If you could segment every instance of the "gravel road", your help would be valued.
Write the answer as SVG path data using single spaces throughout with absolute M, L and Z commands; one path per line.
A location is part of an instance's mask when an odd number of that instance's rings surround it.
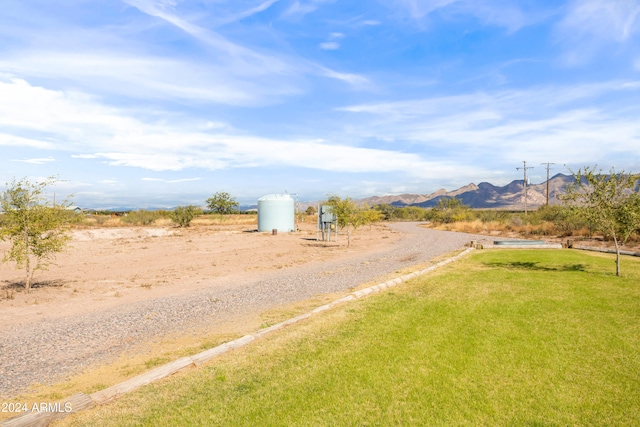
M 6 328 L 0 342 L 0 396 L 11 397 L 27 390 L 31 384 L 58 381 L 96 362 L 112 360 L 131 346 L 155 337 L 186 330 L 198 323 L 214 326 L 246 314 L 257 313 L 282 304 L 306 299 L 321 294 L 347 290 L 403 268 L 423 263 L 435 257 L 460 248 L 471 240 L 483 240 L 485 236 L 440 231 L 418 227 L 416 223 L 396 223 L 389 226 L 403 235 L 390 249 L 344 260 L 336 259 L 318 266 L 304 265 L 266 275 L 258 282 L 229 284 L 228 288 L 204 289 L 186 295 L 153 299 L 107 310 L 37 323 Z

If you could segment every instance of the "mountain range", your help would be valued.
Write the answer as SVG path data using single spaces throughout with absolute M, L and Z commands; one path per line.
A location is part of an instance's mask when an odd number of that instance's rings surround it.
M 478 208 L 489 209 L 494 208 L 518 210 L 524 208 L 524 180 L 515 180 L 504 186 L 496 186 L 487 182 L 483 182 L 477 185 L 472 183 L 452 191 L 441 189 L 430 194 L 406 194 L 382 196 L 375 196 L 359 200 L 359 202 L 373 206 L 381 204 L 388 204 L 399 207 L 411 206 L 426 207 L 435 207 L 442 198 L 457 198 L 464 204 L 472 208 Z M 558 195 L 563 194 L 567 185 L 574 182 L 574 176 L 559 173 L 548 180 L 549 197 L 549 204 L 559 204 Z M 539 184 L 527 184 L 527 208 L 536 208 L 547 203 L 547 181 Z

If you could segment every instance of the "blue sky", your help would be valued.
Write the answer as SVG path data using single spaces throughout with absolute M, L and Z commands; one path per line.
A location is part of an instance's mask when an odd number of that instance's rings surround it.
M 547 172 L 541 163 L 552 162 L 552 174 L 595 164 L 603 168 L 640 172 L 640 0 L 520 1 L 486 0 L 181 0 L 3 0 L 0 25 L 0 183 L 27 176 L 34 180 L 57 174 L 62 181 L 55 186 L 58 194 L 74 193 L 74 203 L 84 207 L 135 206 L 170 206 L 201 203 L 216 191 L 228 191 L 244 204 L 254 203 L 262 195 L 287 191 L 299 194 L 300 200 L 319 200 L 331 194 L 355 198 L 398 193 L 429 193 L 442 188 L 453 190 L 474 181 L 504 184 L 522 177 L 521 164 L 526 159 L 532 183 L 543 182 Z

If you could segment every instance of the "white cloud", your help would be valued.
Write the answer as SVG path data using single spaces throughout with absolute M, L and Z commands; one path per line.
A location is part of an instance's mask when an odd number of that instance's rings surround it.
M 370 86 L 371 84 L 370 80 L 362 75 L 349 73 L 342 73 L 328 68 L 322 67 L 318 67 L 319 73 L 325 76 L 330 78 L 335 79 L 346 82 L 353 86 L 362 88 Z
M 636 0 L 575 0 L 570 3 L 566 15 L 559 25 L 563 36 L 575 39 L 587 37 L 623 42 L 629 39 L 632 35 L 640 30 L 640 3 Z
M 320 141 L 270 139 L 234 133 L 218 133 L 222 128 L 216 127 L 212 128 L 205 123 L 195 123 L 189 120 L 168 124 L 164 122 L 147 122 L 127 116 L 119 110 L 102 106 L 85 97 L 32 86 L 24 81 L 15 80 L 4 84 L 14 90 L 13 99 L 23 97 L 39 108 L 11 110 L 12 97 L 0 103 L 2 123 L 13 123 L 17 133 L 37 130 L 46 131 L 52 141 L 51 149 L 74 151 L 73 157 L 77 159 L 92 159 L 99 158 L 114 166 L 125 166 L 157 171 L 178 171 L 190 168 L 217 170 L 234 167 L 291 166 L 329 171 L 352 172 L 368 172 L 413 171 L 420 175 L 425 170 L 436 170 L 442 166 L 427 162 L 418 155 L 378 149 L 333 145 Z M 318 162 L 318 153 L 331 152 L 331 162 Z
M 343 33 L 337 32 L 331 32 L 328 37 L 328 41 L 324 42 L 319 45 L 321 49 L 326 50 L 336 50 L 340 48 L 340 44 L 337 40 L 341 39 L 345 37 Z
M 555 33 L 558 43 L 565 46 L 566 50 L 564 61 L 570 64 L 584 63 L 589 60 L 600 50 L 610 43 L 616 43 L 621 44 L 630 43 L 640 31 L 640 2 L 636 0 L 573 0 L 568 6 L 565 17 L 557 24 Z
M 632 98 L 637 94 L 636 82 L 613 82 L 601 84 L 560 87 L 539 87 L 528 90 L 515 90 L 383 103 L 362 104 L 346 107 L 341 110 L 363 114 L 349 128 L 349 132 L 362 138 L 375 138 L 389 142 L 409 142 L 414 152 L 441 152 L 446 145 L 446 150 L 464 156 L 486 157 L 493 161 L 513 162 L 527 158 L 537 161 L 548 161 L 549 157 L 566 159 L 566 161 L 586 162 L 595 159 L 617 159 L 622 162 L 630 161 L 627 157 L 637 155 L 640 144 L 640 106 L 631 107 L 624 103 L 619 108 L 597 102 L 601 97 L 615 93 Z
M 27 147 L 39 149 L 49 149 L 53 147 L 53 144 L 48 141 L 46 141 L 30 138 L 19 136 L 18 135 L 0 132 L 0 146 L 6 146 Z
M 52 162 L 56 161 L 55 160 L 54 158 L 49 157 L 47 158 L 42 158 L 22 159 L 12 159 L 12 161 L 17 162 L 30 163 L 28 164 L 40 165 Z
M 93 159 L 98 158 L 98 156 L 91 154 L 82 154 L 78 155 L 71 155 L 71 158 L 88 159 Z
M 169 180 L 158 178 L 154 178 L 144 177 L 140 180 L 147 181 L 157 182 L 174 183 L 191 182 L 195 181 L 199 181 L 202 179 L 200 178 L 189 178 L 179 179 Z
M 336 50 L 340 48 L 340 44 L 336 42 L 322 42 L 324 43 L 320 43 L 319 47 L 323 50 Z
M 255 6 L 245 10 L 238 12 L 232 13 L 225 17 L 216 21 L 217 26 L 239 21 L 246 18 L 263 12 L 268 9 L 274 4 L 281 0 L 267 0 L 262 2 L 261 2 Z
M 291 6 L 283 13 L 283 17 L 290 18 L 295 17 L 297 18 L 313 12 L 317 9 L 317 5 L 312 3 L 304 3 L 297 0 L 291 4 Z
M 280 71 L 264 68 L 264 63 L 248 63 L 240 61 L 230 61 L 223 64 L 188 61 L 105 52 L 98 54 L 86 52 L 75 52 L 71 53 L 50 51 L 42 52 L 35 51 L 28 54 L 19 54 L 0 59 L 0 68 L 17 75 L 46 78 L 72 82 L 75 87 L 79 86 L 98 93 L 146 99 L 172 99 L 239 105 L 248 105 L 264 103 L 266 99 L 275 97 L 288 96 L 299 93 L 296 83 L 301 74 L 284 66 Z M 74 66 L 69 68 L 71 62 Z
M 504 0 L 488 0 L 484 1 L 472 0 L 389 0 L 391 7 L 395 8 L 399 7 L 407 11 L 412 19 L 421 21 L 434 12 L 439 12 L 444 16 L 459 16 L 463 15 L 472 16 L 486 24 L 507 28 L 510 32 L 514 32 L 525 26 L 529 25 L 542 19 L 547 14 L 533 10 L 523 10 L 523 5 Z
M 128 3 L 141 12 L 156 19 L 154 26 L 159 22 L 183 32 L 182 40 L 198 47 L 198 54 L 167 55 L 158 51 L 158 46 L 145 43 L 145 31 L 150 24 L 137 22 L 131 28 L 115 26 L 107 33 L 100 28 L 70 27 L 59 29 L 51 23 L 37 32 L 16 30 L 6 37 L 21 40 L 28 48 L 5 50 L 0 60 L 0 75 L 29 80 L 55 82 L 57 88 L 73 88 L 109 98 L 118 96 L 148 101 L 165 100 L 179 102 L 216 103 L 240 106 L 274 104 L 282 102 L 285 97 L 302 95 L 309 78 L 319 76 L 338 79 L 349 84 L 350 79 L 341 79 L 339 70 L 335 74 L 318 72 L 319 65 L 290 53 L 249 47 L 231 40 L 217 32 L 194 23 L 196 14 L 187 14 L 194 22 L 180 16 L 176 10 L 182 4 L 175 2 L 156 2 L 148 0 L 129 0 Z M 275 3 L 267 1 L 249 8 L 257 13 Z M 44 34 L 41 40 L 32 34 Z M 46 49 L 42 48 L 46 38 Z

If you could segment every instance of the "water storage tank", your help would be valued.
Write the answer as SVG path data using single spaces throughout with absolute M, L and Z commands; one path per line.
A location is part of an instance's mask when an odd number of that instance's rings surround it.
M 258 199 L 258 231 L 262 232 L 271 231 L 276 228 L 280 232 L 290 232 L 295 230 L 295 223 L 294 200 L 289 194 L 270 194 L 262 197 Z

